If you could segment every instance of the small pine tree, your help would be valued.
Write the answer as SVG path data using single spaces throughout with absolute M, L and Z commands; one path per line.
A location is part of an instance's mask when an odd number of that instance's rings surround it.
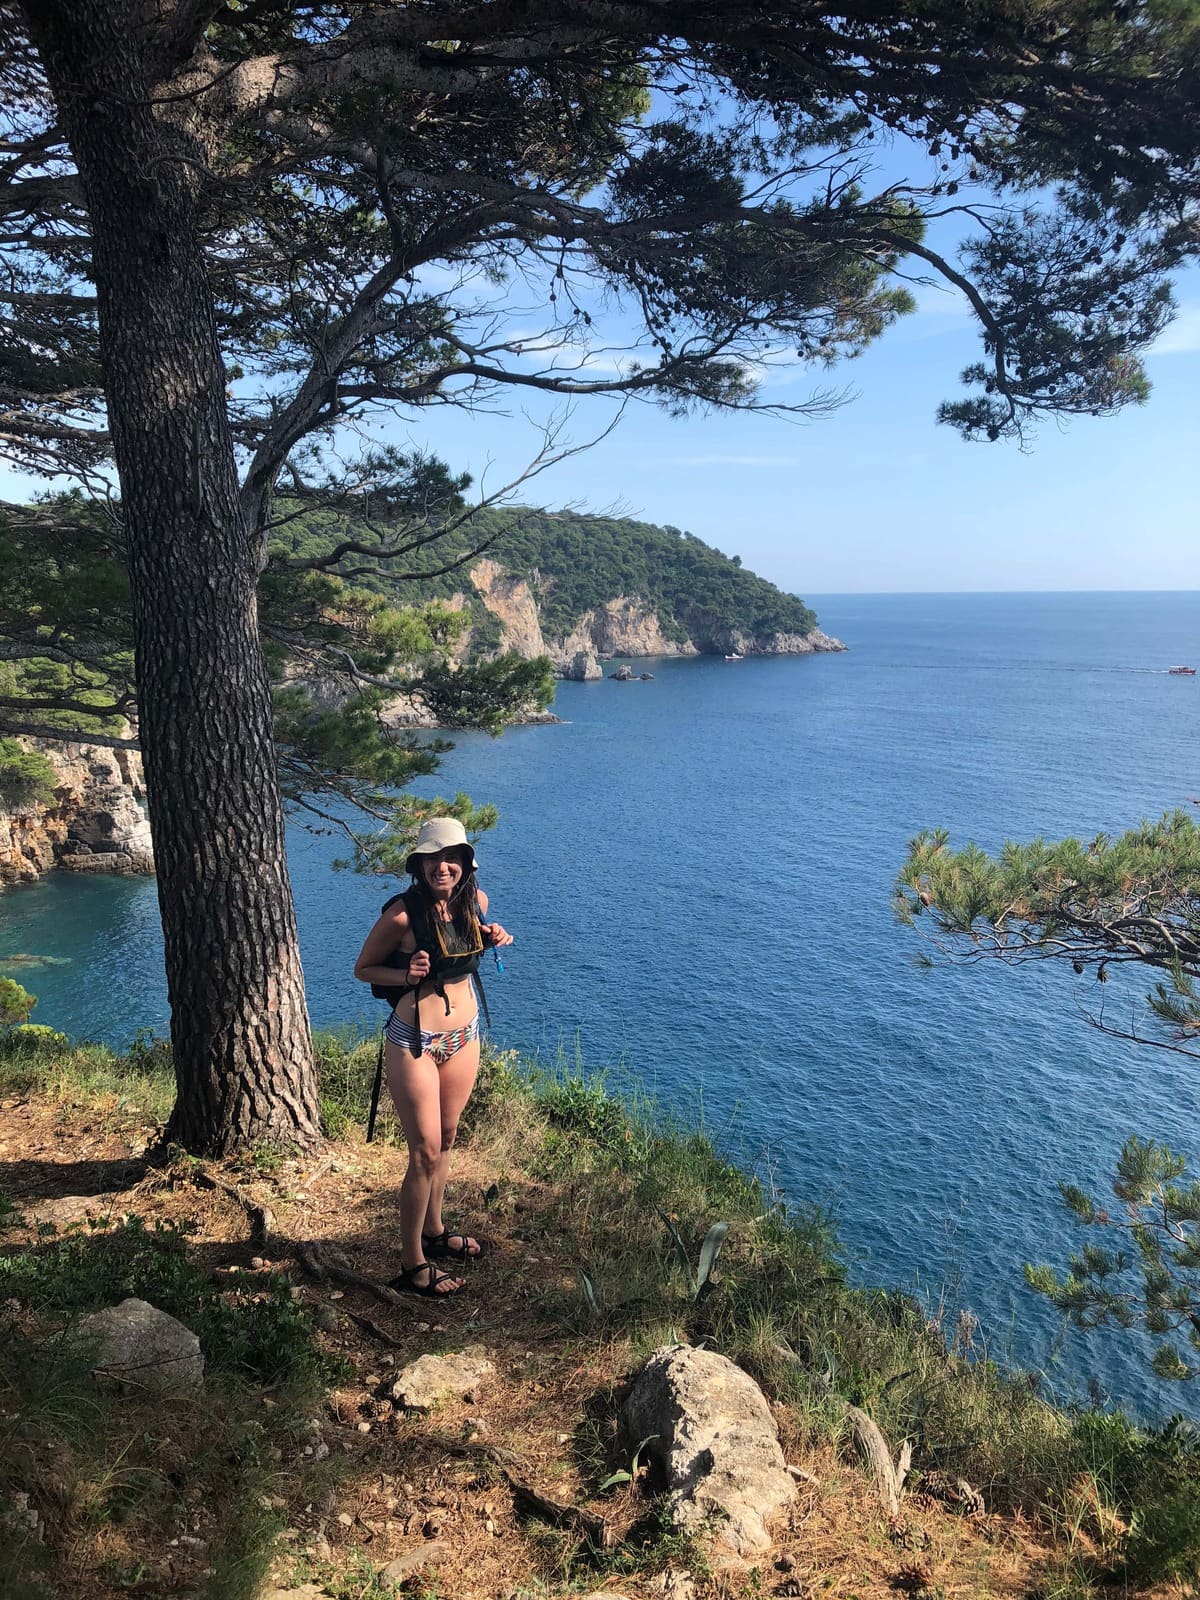
M 952 851 L 945 830 L 928 831 L 910 842 L 908 860 L 897 879 L 895 906 L 901 921 L 932 920 L 936 942 L 952 959 L 1047 960 L 1069 967 L 1078 978 L 1090 970 L 1103 985 L 1113 964 L 1150 968 L 1164 975 L 1147 996 L 1147 1009 L 1167 1039 L 1120 1028 L 1106 1022 L 1102 1000 L 1089 1019 L 1103 1030 L 1140 1043 L 1163 1044 L 1194 1055 L 1200 1024 L 1200 831 L 1189 814 L 1176 811 L 1118 836 L 1005 844 L 994 856 L 973 845 Z M 1139 1327 L 1159 1341 L 1151 1365 L 1160 1378 L 1186 1380 L 1200 1374 L 1200 1181 L 1186 1182 L 1187 1159 L 1158 1143 L 1133 1136 L 1123 1145 L 1111 1187 L 1120 1211 L 1103 1208 L 1076 1185 L 1059 1184 L 1064 1203 L 1081 1225 L 1119 1231 L 1126 1243 L 1114 1250 L 1090 1241 L 1070 1258 L 1065 1276 L 1046 1265 L 1026 1266 L 1026 1281 L 1080 1327 Z
M 0 804 L 14 808 L 38 803 L 47 805 L 52 801 L 57 773 L 50 761 L 42 752 L 26 750 L 15 738 L 0 738 Z
M 37 1002 L 21 985 L 8 978 L 0 977 L 0 1028 L 6 1031 L 27 1022 Z

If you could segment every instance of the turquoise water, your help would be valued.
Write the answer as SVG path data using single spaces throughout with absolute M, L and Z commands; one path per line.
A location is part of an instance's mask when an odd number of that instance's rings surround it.
M 1056 1200 L 1060 1176 L 1099 1188 L 1126 1132 L 1157 1137 L 1200 1156 L 1199 1062 L 1106 1039 L 1079 1018 L 1074 977 L 1054 969 L 921 969 L 918 938 L 892 921 L 888 891 L 911 834 L 944 823 L 958 842 L 1118 829 L 1199 795 L 1200 681 L 1167 676 L 1174 661 L 1200 663 L 1200 594 L 818 597 L 821 625 L 851 645 L 847 655 L 781 660 L 659 662 L 652 683 L 561 684 L 556 708 L 567 725 L 460 738 L 437 787 L 497 802 L 503 820 L 481 844 L 482 882 L 518 941 L 488 988 L 501 1042 L 613 1068 L 711 1129 L 741 1158 L 758 1163 L 791 1198 L 833 1206 L 856 1279 L 905 1286 L 980 1315 L 995 1353 L 1049 1368 L 1060 1389 L 1095 1379 L 1129 1402 L 1150 1410 L 1196 1407 L 1188 1391 L 1154 1384 L 1119 1336 L 1066 1334 L 1020 1282 L 1025 1259 L 1061 1259 L 1078 1236 Z M 66 957 L 70 965 L 13 972 L 40 997 L 37 1020 L 115 1042 L 166 1020 L 153 884 L 56 878 L 0 898 L 0 950 Z M 296 831 L 291 856 L 314 1023 L 378 1022 L 350 967 L 386 887 L 330 868 L 342 845 Z M 1145 985 L 1108 987 L 1109 1012 L 1127 1019 Z

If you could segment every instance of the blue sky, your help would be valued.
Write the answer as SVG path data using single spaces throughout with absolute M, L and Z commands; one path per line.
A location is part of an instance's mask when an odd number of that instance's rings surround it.
M 867 353 L 829 373 L 782 365 L 770 371 L 764 397 L 794 403 L 821 387 L 847 390 L 848 401 L 832 415 L 810 423 L 752 414 L 671 418 L 648 402 L 629 402 L 610 433 L 524 486 L 518 497 L 524 503 L 628 515 L 689 530 L 794 593 L 1143 589 L 1200 589 L 1196 544 L 1200 491 L 1200 269 L 1176 284 L 1181 313 L 1146 359 L 1154 388 L 1149 402 L 1110 418 L 1045 423 L 1027 451 L 1008 443 L 968 444 L 933 420 L 939 401 L 962 393 L 957 374 L 981 353 L 975 322 L 956 291 L 919 286 L 917 312 L 894 325 Z M 467 413 L 443 407 L 383 422 L 375 436 L 431 450 L 489 491 L 516 476 L 534 453 L 553 400 L 519 388 L 500 401 L 509 409 Z M 523 284 L 521 306 L 495 288 L 474 287 L 484 311 L 508 299 L 503 326 L 527 336 L 530 369 L 550 359 L 538 350 L 547 315 L 533 283 Z M 592 397 L 578 401 L 564 428 L 579 446 L 603 433 L 618 413 L 613 401 Z M 930 159 L 901 143 L 880 153 L 876 175 L 885 183 Z M 618 309 L 590 303 L 604 335 L 623 345 L 630 330 Z M 47 487 L 0 469 L 0 498 L 23 499 Z M 952 255 L 950 225 L 941 222 L 929 241 Z M 601 355 L 581 375 L 605 376 L 612 362 Z
M 968 444 L 933 420 L 938 402 L 959 392 L 958 372 L 979 353 L 975 324 L 957 295 L 921 288 L 917 313 L 901 320 L 861 357 L 828 374 L 782 367 L 769 378 L 769 396 L 791 401 L 829 384 L 850 390 L 848 402 L 826 419 L 802 423 L 760 415 L 713 415 L 674 420 L 649 403 L 630 403 L 608 437 L 542 474 L 518 496 L 527 503 L 624 514 L 689 530 L 793 593 L 1200 588 L 1196 535 L 1200 516 L 1200 270 L 1177 284 L 1181 313 L 1146 359 L 1154 388 L 1149 402 L 1109 418 L 1046 424 L 1025 453 L 1010 443 Z M 430 449 L 489 489 L 515 476 L 533 453 L 551 402 L 522 389 L 507 411 L 468 415 L 448 408 L 385 423 L 380 434 Z M 616 414 L 611 401 L 579 400 L 565 427 L 577 445 L 601 434 Z M 0 496 L 23 500 L 46 486 L 0 470 Z
M 939 401 L 959 394 L 958 373 L 980 353 L 974 322 L 957 295 L 921 288 L 918 312 L 895 325 L 868 353 L 836 370 L 832 381 L 853 391 L 850 401 L 828 419 L 799 423 L 758 415 L 670 418 L 649 404 L 631 404 L 609 437 L 541 476 L 521 498 L 552 507 L 567 504 L 597 512 L 612 510 L 689 530 L 789 590 L 800 593 L 1080 589 L 1200 589 L 1196 542 L 1200 496 L 1200 271 L 1178 282 L 1181 313 L 1147 359 L 1154 390 L 1148 403 L 1110 418 L 1045 424 L 1027 452 L 1007 443 L 969 444 L 933 420 Z M 430 447 L 491 485 L 513 474 L 531 452 L 538 405 L 522 397 L 525 413 L 471 417 L 437 412 L 389 433 Z M 599 433 L 613 414 L 608 403 L 593 399 L 577 404 L 568 431 L 578 443 Z M 799 398 L 831 378 L 793 368 L 772 378 L 772 393 Z

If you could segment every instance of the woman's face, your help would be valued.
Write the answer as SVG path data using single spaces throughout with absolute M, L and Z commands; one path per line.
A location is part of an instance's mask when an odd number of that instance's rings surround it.
M 455 849 L 449 849 L 435 854 L 421 857 L 421 866 L 425 881 L 431 892 L 438 898 L 446 898 L 457 888 L 464 875 L 464 866 L 460 853 Z

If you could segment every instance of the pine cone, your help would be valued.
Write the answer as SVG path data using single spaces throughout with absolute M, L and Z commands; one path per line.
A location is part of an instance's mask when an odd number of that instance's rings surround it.
M 918 1595 L 933 1588 L 934 1580 L 932 1571 L 926 1563 L 905 1563 L 890 1580 L 892 1588 L 908 1594 Z

